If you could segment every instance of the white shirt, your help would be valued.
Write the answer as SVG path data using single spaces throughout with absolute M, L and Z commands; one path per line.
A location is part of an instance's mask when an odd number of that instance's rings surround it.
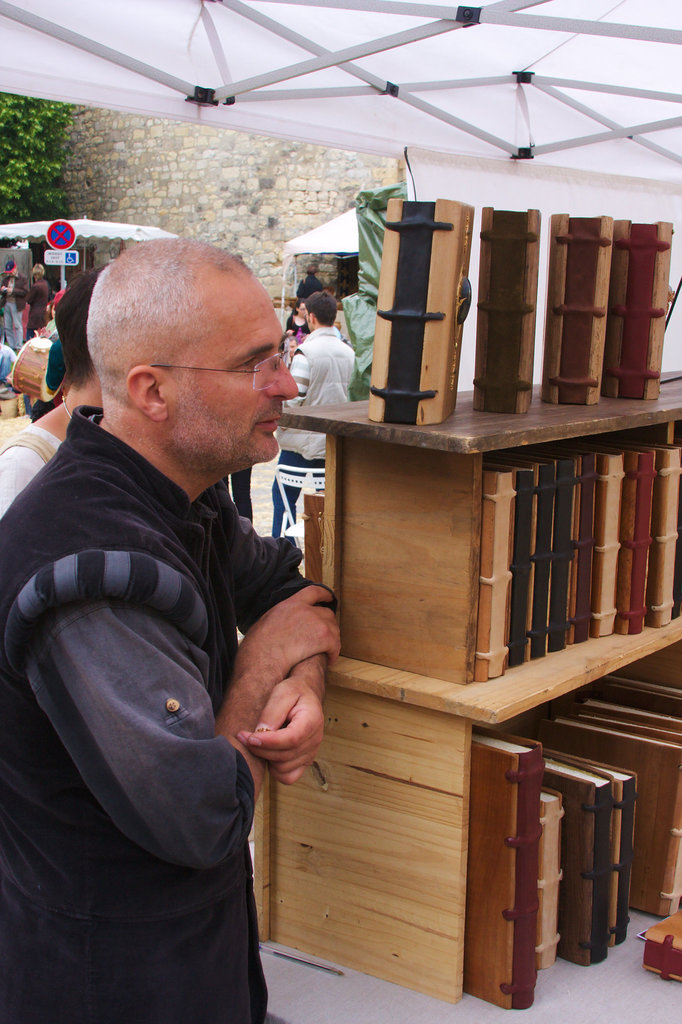
M 43 467 L 45 463 L 41 455 L 29 448 L 14 444 L 0 455 L 0 516 L 3 516 L 14 499 Z M 61 443 L 57 437 L 35 424 L 31 424 L 11 440 L 30 434 L 40 438 L 46 442 L 56 451 Z

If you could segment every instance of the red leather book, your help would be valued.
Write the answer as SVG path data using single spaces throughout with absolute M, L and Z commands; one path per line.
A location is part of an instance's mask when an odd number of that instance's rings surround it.
M 675 980 L 682 981 L 682 910 L 656 923 L 646 930 L 643 963 L 644 968 L 658 974 L 665 980 Z
M 499 734 L 477 734 L 473 735 L 472 749 L 467 890 L 464 960 L 464 990 L 469 993 L 504 1008 L 524 1009 L 532 1005 L 537 975 L 535 960 L 538 902 L 538 852 L 540 836 L 540 797 L 544 764 L 540 743 Z
M 614 226 L 614 245 L 611 267 L 608 315 L 606 329 L 602 393 L 612 397 L 656 399 L 660 391 L 660 377 L 668 293 L 673 223 L 633 224 L 629 221 L 615 221 Z

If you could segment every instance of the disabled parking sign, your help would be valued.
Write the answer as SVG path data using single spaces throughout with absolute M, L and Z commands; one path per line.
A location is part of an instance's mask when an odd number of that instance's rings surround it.
M 72 247 L 76 237 L 76 232 L 73 226 L 68 221 L 62 220 L 56 220 L 49 225 L 46 232 L 46 239 L 47 243 L 51 248 L 59 250 L 66 250 Z

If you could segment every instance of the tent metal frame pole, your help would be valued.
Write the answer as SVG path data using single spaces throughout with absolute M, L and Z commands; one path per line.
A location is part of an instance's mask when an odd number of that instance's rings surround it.
M 394 0 L 269 0 L 270 3 L 292 6 L 331 8 L 339 10 L 360 11 L 371 14 L 382 14 L 401 15 L 409 17 L 420 17 L 432 19 L 455 20 L 457 7 L 453 6 L 394 2 Z M 534 7 L 548 2 L 548 0 L 502 0 L 490 6 L 488 10 L 505 12 Z M 218 0 L 223 4 L 227 0 Z
M 235 83 L 215 90 L 215 99 L 219 100 L 239 95 L 242 93 L 333 67 L 368 56 L 406 45 L 410 43 L 457 30 L 461 26 L 450 22 L 437 22 L 429 25 L 421 26 L 402 32 L 379 38 L 338 51 L 331 51 L 320 56 Z
M 572 89 L 618 95 L 623 95 L 638 98 L 657 100 L 664 102 L 682 102 L 682 93 L 670 93 L 624 86 L 619 86 L 602 83 L 543 76 L 533 72 L 533 85 L 540 87 L 553 86 L 562 89 Z
M 671 44 L 676 45 L 682 44 L 682 31 L 672 29 L 584 20 L 552 17 L 540 15 L 526 15 L 514 13 L 496 12 L 491 7 L 481 8 L 480 24 L 493 24 L 511 27 L 526 28 L 581 35 L 591 35 Z
M 533 80 L 533 86 L 552 98 L 578 112 L 584 114 L 597 122 L 614 131 L 619 131 L 623 126 L 574 99 L 565 96 L 555 88 Z M 682 164 L 682 157 L 660 146 L 641 136 L 632 135 L 632 141 L 656 152 L 661 155 Z
M 677 118 L 624 127 L 612 131 L 565 140 L 560 142 L 535 146 L 536 155 L 586 146 L 622 138 L 630 138 L 634 136 L 656 131 L 665 130 L 682 126 L 682 116 Z
M 33 14 L 3 0 L 0 0 L 0 15 L 10 20 L 26 26 L 100 58 L 112 64 L 120 66 L 166 86 L 173 90 L 185 95 L 194 91 L 194 84 L 173 76 L 104 45 L 64 27 Z

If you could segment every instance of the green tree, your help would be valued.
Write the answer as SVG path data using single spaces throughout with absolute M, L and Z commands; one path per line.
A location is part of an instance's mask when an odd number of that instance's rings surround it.
M 73 120 L 72 106 L 66 104 L 28 97 L 0 93 L 0 224 L 22 220 L 53 219 L 67 215 L 65 195 L 61 187 L 62 166 L 65 160 L 68 132 Z

